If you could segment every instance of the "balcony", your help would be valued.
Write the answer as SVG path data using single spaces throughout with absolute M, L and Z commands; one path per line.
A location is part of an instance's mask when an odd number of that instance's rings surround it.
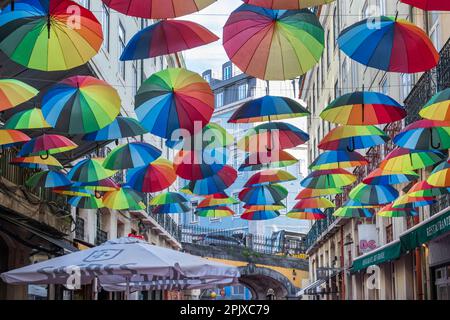
M 80 218 L 81 217 L 76 217 L 75 228 L 75 238 L 79 240 L 85 240 L 85 223 L 84 219 Z
M 102 244 L 108 240 L 108 234 L 107 232 L 100 229 L 97 229 L 95 241 L 95 245 L 99 245 Z

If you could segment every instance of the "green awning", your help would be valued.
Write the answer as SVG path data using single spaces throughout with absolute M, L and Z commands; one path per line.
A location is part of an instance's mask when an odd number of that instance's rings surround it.
M 400 236 L 402 248 L 405 252 L 409 251 L 442 235 L 450 231 L 450 210 L 443 213 L 433 216 L 415 227 L 409 230 L 404 234 Z
M 372 265 L 376 265 L 393 260 L 397 259 L 401 255 L 402 251 L 402 247 L 400 241 L 396 239 L 396 241 L 391 242 L 387 245 L 380 247 L 369 253 L 361 256 L 354 260 L 352 265 L 351 272 L 356 272 L 360 270 L 364 269 Z

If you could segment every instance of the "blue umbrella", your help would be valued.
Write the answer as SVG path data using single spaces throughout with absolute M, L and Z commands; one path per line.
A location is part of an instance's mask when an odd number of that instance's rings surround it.
M 102 141 L 119 139 L 128 137 L 132 137 L 142 135 L 148 132 L 137 120 L 129 117 L 118 116 L 112 123 L 101 129 L 97 131 L 89 133 L 83 136 L 83 140 L 94 141 Z
M 397 198 L 399 194 L 397 190 L 392 187 L 388 185 L 369 185 L 361 183 L 350 191 L 349 195 L 350 199 L 359 200 L 362 204 L 369 205 L 380 205 L 389 203 L 393 201 Z

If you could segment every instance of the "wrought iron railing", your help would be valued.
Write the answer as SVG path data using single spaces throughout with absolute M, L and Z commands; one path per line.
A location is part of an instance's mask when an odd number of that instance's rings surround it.
M 81 240 L 85 240 L 85 222 L 83 218 L 77 217 L 76 216 L 75 225 L 75 238 Z
M 154 219 L 155 219 L 157 223 L 176 239 L 177 241 L 181 241 L 181 229 L 179 225 L 175 222 L 173 218 L 166 214 L 156 214 L 148 210 L 148 214 Z
M 95 241 L 96 246 L 97 245 L 99 245 L 107 241 L 108 239 L 108 234 L 107 232 L 100 229 L 97 229 Z

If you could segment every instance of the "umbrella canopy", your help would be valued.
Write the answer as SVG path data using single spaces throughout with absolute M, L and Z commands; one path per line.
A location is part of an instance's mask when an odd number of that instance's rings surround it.
M 232 12 L 224 27 L 223 34 L 223 45 L 230 60 L 242 71 L 257 78 L 267 80 L 283 80 L 292 79 L 304 74 L 320 60 L 324 47 L 324 31 L 316 15 L 307 9 L 297 10 L 273 10 L 244 4 Z
M 370 125 L 364 126 L 339 126 L 331 130 L 321 141 L 318 145 L 318 148 L 326 150 L 340 150 L 353 151 L 357 149 L 364 149 L 379 145 L 386 143 L 389 139 L 388 135 L 383 131 L 377 127 Z
M 104 159 L 96 159 L 93 158 L 80 161 L 71 169 L 67 175 L 68 179 L 73 181 L 87 183 L 94 182 L 108 178 L 114 175 L 117 172 L 114 170 L 108 170 L 103 167 L 103 163 Z
M 94 192 L 90 190 L 84 189 L 77 187 L 67 186 L 62 187 L 52 188 L 52 192 L 59 194 L 68 196 L 73 197 L 88 197 L 95 196 Z
M 140 192 L 150 193 L 162 191 L 172 185 L 176 179 L 176 175 L 172 161 L 162 158 L 160 158 L 146 166 L 130 169 L 127 172 L 127 185 Z
M 448 88 L 435 94 L 422 108 L 419 112 L 419 115 L 424 118 L 431 120 L 444 121 L 450 121 L 450 88 Z
M 269 122 L 257 126 L 248 130 L 245 136 L 238 141 L 237 146 L 241 149 L 247 152 L 262 152 L 287 149 L 296 147 L 304 143 L 309 140 L 309 135 L 300 129 L 288 123 L 278 122 Z
M 394 137 L 393 142 L 397 145 L 404 148 L 416 150 L 445 150 L 450 148 L 450 121 L 419 120 L 419 121 L 414 122 L 407 126 L 398 134 Z
M 38 90 L 31 86 L 21 81 L 14 79 L 0 79 L 0 112 L 5 110 L 10 109 L 23 103 L 33 98 L 38 94 Z
M 200 208 L 195 211 L 195 214 L 201 217 L 216 218 L 230 217 L 234 215 L 236 213 L 227 207 L 223 206 L 221 206 L 213 207 L 215 206 L 211 207 Z
M 105 191 L 113 191 L 118 190 L 120 189 L 120 185 L 119 185 L 110 178 L 109 178 L 101 180 L 87 183 L 79 182 L 77 182 L 72 185 L 73 187 L 85 189 L 90 190 L 92 190 L 96 192 Z
M 7 129 L 16 129 L 20 130 L 31 129 L 35 129 L 50 128 L 51 126 L 44 118 L 41 109 L 37 108 L 27 110 L 16 113 L 5 123 L 4 128 Z
M 154 206 L 151 209 L 152 212 L 156 214 L 171 214 L 189 212 L 190 210 L 189 206 L 186 204 L 181 202 L 179 203 L 170 203 Z
M 2 35 L 0 43 L 0 49 L 13 61 L 28 68 L 46 71 L 68 70 L 86 63 L 99 51 L 103 40 L 102 27 L 92 12 L 73 1 L 47 0 L 15 0 L 13 8 L 11 4 L 4 8 L 0 15 L 0 31 Z M 71 21 L 74 12 L 76 12 L 76 21 Z
M 125 117 L 119 116 L 114 119 L 114 121 L 105 127 L 97 131 L 92 132 L 84 135 L 83 140 L 94 141 L 100 141 L 113 140 L 130 137 L 138 136 L 147 133 L 147 131 L 136 119 L 129 117 Z
M 46 188 L 50 188 L 66 186 L 73 184 L 66 176 L 66 175 L 58 171 L 42 171 L 36 173 L 28 179 L 25 183 L 25 185 L 31 188 L 39 188 L 37 187 Z
M 244 202 L 249 205 L 272 205 L 278 203 L 287 197 L 288 193 L 287 189 L 281 186 L 282 185 L 273 184 L 271 185 L 265 185 L 252 188 L 246 188 L 240 191 L 238 197 L 242 202 Z
M 361 181 L 365 184 L 378 185 L 392 185 L 406 183 L 419 179 L 419 175 L 413 171 L 409 171 L 397 172 L 385 170 L 378 168 L 373 171 L 365 178 Z
M 337 209 L 333 214 L 333 216 L 345 218 L 369 218 L 373 217 L 373 214 L 369 209 L 365 208 L 345 207 L 345 206 Z
M 343 190 L 339 188 L 336 188 L 318 189 L 305 188 L 299 192 L 295 199 L 298 200 L 323 196 L 328 195 L 342 194 Z
M 189 201 L 181 194 L 176 192 L 165 192 L 160 194 L 159 194 L 154 197 L 150 200 L 149 205 L 152 206 L 168 204 L 179 203 L 184 203 Z
M 343 95 L 337 98 L 328 105 L 320 114 L 321 118 L 330 122 L 345 125 L 373 125 L 390 123 L 403 119 L 407 115 L 405 108 L 396 101 L 390 97 L 381 93 L 364 91 L 365 92 L 354 92 Z
M 388 185 L 369 185 L 362 183 L 360 183 L 350 191 L 349 195 L 350 199 L 357 200 L 363 204 L 376 205 L 386 204 L 392 202 L 397 198 L 399 194 L 397 190 L 392 187 Z
M 388 154 L 380 164 L 380 168 L 384 170 L 400 172 L 422 169 L 435 164 L 444 160 L 445 156 L 442 152 L 430 150 L 426 151 L 411 150 L 402 148 L 396 148 Z
M 161 151 L 150 144 L 142 142 L 131 142 L 117 147 L 110 152 L 107 156 L 103 163 L 104 167 L 111 170 L 116 170 L 134 168 L 145 166 L 151 163 L 155 160 L 161 156 Z
M 360 154 L 356 152 L 351 152 L 343 150 L 339 150 L 335 151 L 325 151 L 317 157 L 311 164 L 309 168 L 313 170 L 321 170 L 343 168 L 347 168 L 360 166 L 364 166 L 369 164 L 368 160 Z
M 121 100 L 117 92 L 114 88 L 104 81 L 90 76 L 74 76 L 63 80 L 50 88 L 43 97 L 42 108 L 43 115 L 49 124 L 60 131 L 72 134 L 81 134 L 96 131 L 110 124 L 120 112 Z
M 430 205 L 436 202 L 436 199 L 433 197 L 420 197 L 422 196 L 417 197 L 415 196 L 413 197 L 407 194 L 406 194 L 402 196 L 401 196 L 393 202 L 392 207 L 395 208 L 414 208 L 426 206 Z
M 97 198 L 93 196 L 76 196 L 78 197 L 73 197 L 68 200 L 68 203 L 72 206 L 77 208 L 88 209 L 98 209 L 104 207 L 102 200 Z
M 22 142 L 30 141 L 30 137 L 24 133 L 20 131 L 16 130 L 4 129 L 0 129 L 0 146 L 2 146 L 14 144 Z
M 289 218 L 303 220 L 319 220 L 326 219 L 326 215 L 319 209 L 302 209 L 301 211 L 293 210 L 287 213 L 286 216 Z
M 414 216 L 418 215 L 417 211 L 416 211 L 412 208 L 393 208 L 393 204 L 392 203 L 387 205 L 380 209 L 377 213 L 377 215 L 381 217 L 394 218 L 399 217 Z
M 181 20 L 161 20 L 135 34 L 128 43 L 121 55 L 120 60 L 124 61 L 129 60 L 136 60 L 150 58 L 174 53 L 208 44 L 217 41 L 219 38 L 204 27 L 194 22 Z
M 227 279 L 237 279 L 240 275 L 237 267 L 219 263 L 181 252 L 150 244 L 142 240 L 134 238 L 121 238 L 110 240 L 99 246 L 79 251 L 3 273 L 0 277 L 6 282 L 12 284 L 67 284 L 69 277 L 73 276 L 72 270 L 66 266 L 79 266 L 81 275 L 80 284 L 90 284 L 95 277 L 99 279 L 100 284 L 110 284 L 143 281 L 154 276 L 161 277 L 168 277 L 172 279 Z M 92 269 L 92 263 L 96 264 L 95 270 Z M 41 270 L 46 270 L 45 274 Z
M 450 164 L 447 160 L 434 168 L 431 174 L 427 179 L 427 183 L 435 187 L 450 187 Z
M 143 197 L 139 193 L 127 186 L 122 186 L 119 190 L 109 191 L 105 193 L 102 199 L 105 207 L 116 210 L 141 210 L 145 209 L 145 205 L 142 203 Z
M 220 171 L 225 165 L 227 159 L 220 159 L 220 155 L 218 160 L 214 157 L 210 159 L 206 153 L 198 151 L 189 151 L 181 150 L 174 156 L 174 166 L 176 174 L 182 178 L 188 180 L 198 180 L 207 178 L 212 176 Z
M 265 97 L 258 98 L 245 103 L 234 112 L 228 121 L 230 123 L 250 123 L 284 119 L 308 116 L 310 113 L 306 108 L 296 101 L 287 97 L 273 96 L 263 96 Z
M 167 140 L 165 145 L 171 148 L 176 148 L 180 147 L 184 150 L 191 151 L 209 151 L 219 149 L 234 143 L 234 136 L 227 132 L 223 127 L 216 123 L 210 122 L 204 126 L 202 130 L 193 134 L 194 135 L 188 134 L 187 136 L 182 133 L 178 140 Z
M 240 217 L 242 218 L 240 219 L 255 221 L 268 220 L 276 218 L 281 215 L 278 211 L 245 211 Z
M 383 205 L 375 204 L 364 204 L 357 200 L 352 199 L 348 199 L 344 204 L 343 207 L 354 208 L 362 208 L 369 209 L 378 208 Z
M 277 211 L 286 208 L 284 204 L 280 203 L 273 203 L 275 204 L 263 205 L 253 205 L 247 204 L 243 205 L 244 209 L 247 209 L 247 211 Z
M 257 152 L 252 153 L 247 156 L 244 161 L 239 167 L 238 171 L 254 171 L 263 169 L 268 168 L 276 168 L 285 167 L 296 164 L 298 161 L 294 156 L 287 152 L 282 150 L 276 150 L 272 151 Z
M 202 179 L 198 180 L 190 181 L 186 187 L 188 190 L 194 194 L 201 195 L 207 195 L 224 192 L 228 188 L 233 184 L 237 177 L 237 171 L 233 167 L 226 165 L 215 174 L 209 177 Z
M 197 208 L 203 208 L 207 207 L 220 206 L 237 204 L 240 202 L 235 199 L 231 197 L 224 193 L 217 193 L 215 194 L 209 195 L 204 198 L 197 206 Z
M 402 2 L 421 9 L 429 11 L 450 11 L 450 4 L 448 1 L 436 0 L 399 0 Z
M 55 158 L 53 156 L 49 156 L 47 159 L 43 159 L 39 156 L 33 156 L 29 157 L 25 157 L 13 158 L 10 162 L 11 164 L 16 165 L 23 168 L 37 169 L 44 170 L 55 170 L 62 169 L 63 165 Z
M 248 4 L 265 8 L 273 9 L 290 10 L 295 10 L 299 9 L 312 7 L 321 5 L 333 2 L 335 0 L 287 0 L 289 1 L 283 0 L 242 0 L 243 2 Z
M 257 173 L 250 177 L 246 183 L 245 183 L 244 187 L 250 187 L 262 185 L 267 184 L 284 182 L 296 180 L 294 176 L 288 172 L 283 170 L 277 170 L 269 169 Z
M 162 19 L 173 18 L 185 15 L 199 11 L 215 2 L 217 0 L 131 0 L 127 1 L 119 0 L 102 0 L 106 5 L 113 9 L 129 16 L 131 16 L 149 19 Z
M 416 197 L 422 196 L 423 197 L 435 197 L 450 193 L 450 188 L 440 187 L 435 187 L 431 185 L 426 181 L 419 181 L 410 188 L 407 193 L 409 196 Z
M 390 17 L 382 16 L 376 18 L 377 27 L 375 27 L 371 19 L 374 17 L 362 20 L 348 27 L 341 32 L 337 40 L 340 49 L 351 58 L 367 66 L 386 71 L 393 72 L 409 73 L 424 72 L 436 66 L 439 59 L 439 54 L 431 41 L 425 32 L 414 24 L 403 19 L 397 19 L 397 17 Z
M 214 110 L 214 95 L 208 83 L 199 75 L 195 73 L 184 69 L 176 68 L 169 68 L 154 74 L 144 81 L 136 94 L 135 103 L 135 111 L 138 118 L 141 123 L 149 132 L 166 139 L 173 139 L 172 135 L 175 134 L 177 129 L 185 129 L 191 134 L 196 133 L 208 123 Z
M 303 199 L 296 203 L 293 208 L 298 210 L 303 209 L 317 209 L 321 208 L 325 209 L 329 208 L 333 208 L 336 206 L 331 201 L 326 198 L 317 197 L 315 198 Z
M 52 134 L 43 134 L 43 135 L 36 137 L 25 143 L 21 149 L 18 154 L 20 157 L 29 156 L 44 156 L 48 157 L 49 155 L 54 154 L 65 152 L 74 149 L 78 147 L 74 142 L 64 136 Z
M 349 185 L 353 184 L 356 180 L 355 176 L 344 169 L 338 168 L 340 169 L 319 170 L 311 172 L 307 177 L 300 182 L 300 185 L 305 188 L 317 189 L 340 188 Z

